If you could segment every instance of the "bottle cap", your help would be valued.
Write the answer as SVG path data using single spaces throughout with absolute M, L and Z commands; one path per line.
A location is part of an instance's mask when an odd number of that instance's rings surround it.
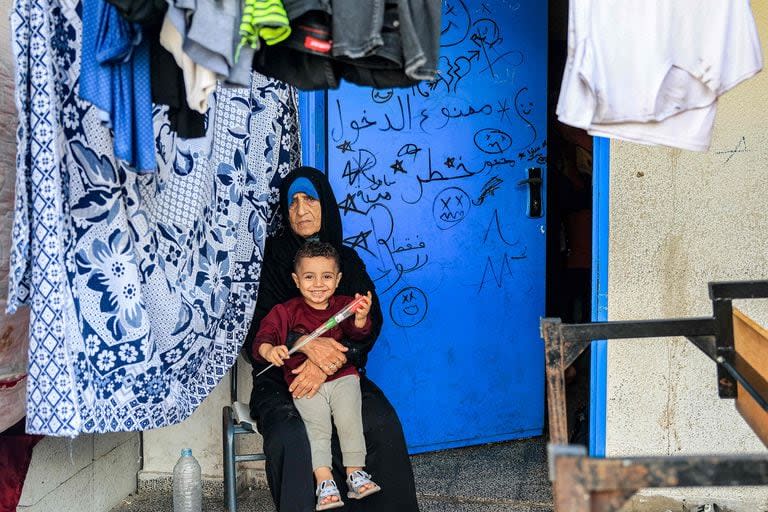
M 181 452 L 181 456 L 183 457 L 192 456 L 192 450 L 189 448 L 183 448 Z

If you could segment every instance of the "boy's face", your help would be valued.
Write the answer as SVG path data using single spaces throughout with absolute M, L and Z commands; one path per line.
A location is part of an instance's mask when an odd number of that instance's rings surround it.
M 300 260 L 295 271 L 292 276 L 301 294 L 310 306 L 316 307 L 318 309 L 323 309 L 327 306 L 329 298 L 333 295 L 341 279 L 341 274 L 335 263 L 334 259 L 325 257 L 305 257 Z

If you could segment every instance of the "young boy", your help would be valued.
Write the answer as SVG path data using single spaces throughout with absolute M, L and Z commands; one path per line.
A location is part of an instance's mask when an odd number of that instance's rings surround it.
M 294 399 L 294 403 L 305 424 L 311 448 L 313 472 L 317 483 L 317 511 L 344 506 L 339 491 L 333 478 L 331 468 L 331 417 L 336 425 L 347 475 L 348 498 L 359 499 L 379 491 L 380 487 L 370 479 L 370 475 L 363 471 L 366 454 L 361 412 L 362 401 L 357 370 L 352 364 L 344 364 L 335 374 L 331 375 L 312 398 Z M 331 244 L 310 241 L 300 248 L 295 256 L 292 276 L 302 296 L 275 306 L 262 321 L 253 345 L 254 355 L 257 360 L 266 361 L 283 368 L 284 376 L 289 385 L 296 376 L 291 372 L 306 360 L 306 356 L 298 353 L 289 357 L 285 341 L 290 332 L 310 333 L 355 299 L 347 296 L 333 296 L 342 277 L 338 253 Z M 373 296 L 369 291 L 353 317 L 349 317 L 324 335 L 340 341 L 343 336 L 353 340 L 363 339 L 369 334 L 371 323 L 369 316 Z

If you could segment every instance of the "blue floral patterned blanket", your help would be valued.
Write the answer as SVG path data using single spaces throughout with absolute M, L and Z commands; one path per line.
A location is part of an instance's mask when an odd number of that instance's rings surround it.
M 205 138 L 183 141 L 174 136 L 162 107 L 153 110 L 158 173 L 139 175 L 114 158 L 111 132 L 101 124 L 98 109 L 78 98 L 82 3 L 63 0 L 15 0 L 11 14 L 16 64 L 16 97 L 19 114 L 16 197 L 10 277 L 9 312 L 26 303 L 30 308 L 30 331 L 27 432 L 71 436 L 84 432 L 141 430 L 174 424 L 188 417 L 224 376 L 236 358 L 248 328 L 256 298 L 264 240 L 271 223 L 281 179 L 300 159 L 295 91 L 285 85 L 254 74 L 251 89 L 218 89 L 213 99 Z

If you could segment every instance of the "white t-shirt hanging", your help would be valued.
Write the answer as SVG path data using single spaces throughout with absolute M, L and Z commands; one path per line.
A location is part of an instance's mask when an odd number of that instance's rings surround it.
M 763 64 L 760 43 L 748 0 L 662 0 L 635 2 L 612 0 L 570 0 L 568 54 L 557 111 L 559 119 L 564 123 L 586 129 L 595 134 L 652 144 L 661 144 L 695 150 L 708 149 L 715 115 L 717 97 L 761 70 Z

